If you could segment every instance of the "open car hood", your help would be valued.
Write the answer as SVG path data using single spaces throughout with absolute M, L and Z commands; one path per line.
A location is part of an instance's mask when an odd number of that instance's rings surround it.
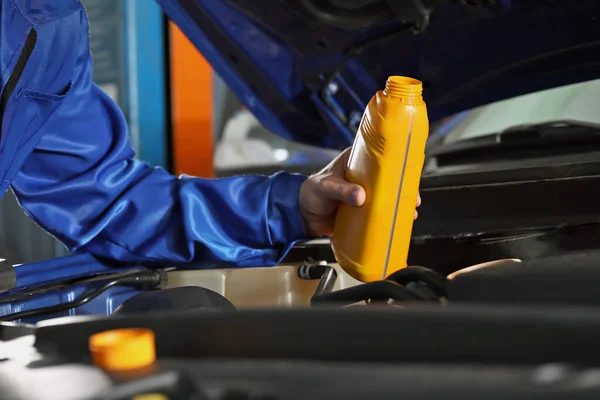
M 357 124 L 368 101 L 390 75 L 407 75 L 424 81 L 424 94 L 432 122 L 460 111 L 518 95 L 600 77 L 600 1 L 582 0 L 575 2 L 560 0 L 273 0 L 258 1 L 238 0 L 157 0 L 165 12 L 185 33 L 239 98 L 269 130 L 284 137 L 308 144 L 341 149 L 351 144 Z

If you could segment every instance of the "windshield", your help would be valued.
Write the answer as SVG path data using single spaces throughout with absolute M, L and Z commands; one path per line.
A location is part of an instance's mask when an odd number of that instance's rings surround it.
M 499 132 L 516 125 L 541 123 L 559 120 L 572 120 L 596 123 L 600 123 L 600 113 L 598 113 L 598 98 L 600 94 L 600 80 L 585 82 L 542 91 L 513 98 L 493 103 L 460 113 L 446 119 L 437 125 L 432 132 L 432 136 L 444 136 L 443 143 L 446 144 Z

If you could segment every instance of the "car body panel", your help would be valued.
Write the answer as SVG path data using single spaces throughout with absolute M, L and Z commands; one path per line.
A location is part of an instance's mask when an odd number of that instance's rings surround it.
M 461 111 L 492 102 L 540 90 L 593 79 L 599 76 L 600 51 L 600 32 L 597 28 L 600 4 L 594 0 L 582 0 L 573 5 L 562 0 L 497 0 L 484 7 L 464 4 L 438 4 L 432 7 L 427 28 L 415 35 L 415 18 L 410 9 L 399 11 L 406 21 L 390 18 L 375 23 L 367 17 L 357 29 L 343 29 L 328 16 L 310 9 L 319 2 L 276 0 L 251 2 L 242 0 L 157 0 L 166 13 L 185 33 L 239 98 L 267 128 L 284 137 L 308 144 L 341 149 L 352 143 L 355 128 L 367 103 L 389 75 L 408 75 L 424 81 L 424 95 L 432 122 Z M 338 0 L 328 0 L 320 3 L 346 8 Z M 375 3 L 377 0 L 365 0 L 350 3 Z M 412 2 L 386 3 L 407 5 Z

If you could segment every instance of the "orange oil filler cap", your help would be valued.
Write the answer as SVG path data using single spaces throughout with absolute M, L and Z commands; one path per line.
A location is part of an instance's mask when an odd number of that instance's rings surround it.
M 127 328 L 105 331 L 92 335 L 89 339 L 89 347 L 91 354 L 93 363 L 98 367 L 108 371 L 118 371 L 131 370 L 145 367 L 154 363 L 156 358 L 155 336 L 153 331 L 148 329 L 134 328 Z

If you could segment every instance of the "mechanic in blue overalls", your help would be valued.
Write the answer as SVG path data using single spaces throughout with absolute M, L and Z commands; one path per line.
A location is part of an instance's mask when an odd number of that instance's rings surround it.
M 360 206 L 366 197 L 362 188 L 344 181 L 343 173 L 349 152 L 345 152 L 319 173 L 308 178 L 299 175 L 280 173 L 270 176 L 246 176 L 217 180 L 177 177 L 136 159 L 129 142 L 126 122 L 117 105 L 92 82 L 92 66 L 87 18 L 79 0 L 0 0 L 0 74 L 2 89 L 0 101 L 0 194 L 11 187 L 25 212 L 41 226 L 67 245 L 73 251 L 84 251 L 119 261 L 152 264 L 200 262 L 206 266 L 217 266 L 223 262 L 238 266 L 274 265 L 296 241 L 331 234 L 337 205 L 340 201 Z

